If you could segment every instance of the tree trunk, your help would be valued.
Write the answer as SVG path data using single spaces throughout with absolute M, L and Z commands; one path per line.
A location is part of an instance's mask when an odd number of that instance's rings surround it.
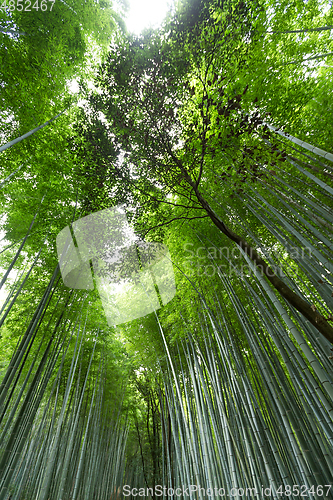
M 266 262 L 258 254 L 255 249 L 242 238 L 227 227 L 215 212 L 198 190 L 198 183 L 193 180 L 181 162 L 170 148 L 168 151 L 172 158 L 180 169 L 184 178 L 194 191 L 198 201 L 217 228 L 230 239 L 236 243 L 248 256 L 265 276 L 277 291 L 298 311 L 310 321 L 313 326 L 333 345 L 333 329 L 325 318 L 318 312 L 314 306 L 302 298 L 280 279 Z M 327 155 L 331 154 L 320 150 Z
M 219 230 L 238 245 L 243 250 L 270 282 L 277 291 L 296 309 L 307 318 L 328 341 L 333 344 L 333 328 L 328 322 L 312 305 L 302 298 L 296 293 L 278 277 L 272 269 L 258 254 L 255 249 L 242 238 L 227 227 L 210 206 L 206 200 L 202 196 L 191 180 L 191 184 L 199 202 L 210 218 Z

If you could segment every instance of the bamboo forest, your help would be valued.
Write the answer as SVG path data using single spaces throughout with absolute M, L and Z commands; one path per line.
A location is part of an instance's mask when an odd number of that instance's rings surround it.
M 333 498 L 333 9 L 331 0 L 173 0 L 161 23 L 136 33 L 126 26 L 129 0 L 1 0 L 0 11 L 0 450 L 0 500 L 37 500 L 203 499 Z

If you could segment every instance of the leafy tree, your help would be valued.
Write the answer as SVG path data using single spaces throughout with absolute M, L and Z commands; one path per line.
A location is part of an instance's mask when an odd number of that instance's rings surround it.
M 43 2 L 43 9 L 38 1 L 39 9 L 33 8 L 29 11 L 13 8 L 8 4 L 6 9 L 0 10 L 0 59 L 2 87 L 0 106 L 2 120 L 6 123 L 12 121 L 15 129 L 19 126 L 25 132 L 52 117 L 64 108 L 63 100 L 69 93 L 67 87 L 74 78 L 87 77 L 88 62 L 95 52 L 103 53 L 110 42 L 112 35 L 116 29 L 119 18 L 114 12 L 111 3 L 103 0 L 102 2 L 76 2 L 69 4 L 65 2 Z
M 204 2 L 184 1 L 162 30 L 138 37 L 118 38 L 101 68 L 85 110 L 72 107 L 51 124 L 3 153 L 4 163 L 1 204 L 9 247 L 2 255 L 3 268 L 20 270 L 17 279 L 8 278 L 12 285 L 5 308 L 1 311 L 0 460 L 0 500 L 10 498 L 96 498 L 103 500 L 120 495 L 123 483 L 140 488 L 161 484 L 174 488 L 198 484 L 206 489 L 220 486 L 241 488 L 268 487 L 276 497 L 291 484 L 319 485 L 313 495 L 321 496 L 320 484 L 330 484 L 333 467 L 330 423 L 333 399 L 329 342 L 292 307 L 277 299 L 270 286 L 230 236 L 244 234 L 259 256 L 273 269 L 283 269 L 283 282 L 329 321 L 333 279 L 331 275 L 332 197 L 328 159 L 298 147 L 280 131 L 273 133 L 264 121 L 313 143 L 329 144 L 329 124 L 318 124 L 315 116 L 325 107 L 328 67 L 305 74 L 303 64 L 288 64 L 330 50 L 329 18 L 321 2 L 259 2 Z M 171 252 L 178 293 L 163 309 L 116 328 L 107 325 L 97 292 L 65 288 L 58 273 L 55 239 L 61 229 L 89 213 L 125 202 L 129 218 L 141 237 L 165 242 Z M 34 124 L 29 112 L 35 108 L 37 121 L 48 119 L 53 108 L 66 103 L 60 89 L 81 56 L 79 45 L 86 43 L 85 33 L 77 38 L 77 47 L 66 46 L 66 34 L 59 27 L 61 52 L 70 64 L 59 79 L 59 101 L 47 104 L 52 88 L 42 103 L 25 88 L 26 108 L 23 101 L 4 108 L 7 136 Z M 18 48 L 26 42 L 27 32 L 39 34 L 32 24 L 19 33 L 4 34 Z M 39 61 L 42 76 L 48 67 Z M 90 3 L 77 7 L 80 15 Z
M 278 275 L 250 242 L 233 229 L 230 222 L 226 225 L 209 198 L 216 199 L 217 191 L 211 189 L 212 183 L 223 183 L 223 204 L 231 196 L 242 191 L 241 184 L 249 180 L 255 182 L 262 176 L 254 159 L 268 166 L 287 160 L 285 149 L 279 149 L 266 125 L 263 129 L 264 117 L 254 102 L 246 102 L 245 95 L 251 82 L 251 76 L 245 86 L 246 76 L 251 70 L 253 55 L 262 45 L 251 30 L 253 23 L 248 20 L 250 9 L 241 1 L 226 13 L 216 6 L 209 22 L 200 24 L 202 31 L 197 41 L 180 46 L 172 37 L 166 42 L 165 37 L 154 33 L 138 38 L 125 39 L 112 49 L 97 78 L 100 92 L 91 96 L 90 102 L 95 113 L 103 113 L 109 125 L 95 117 L 85 134 L 86 138 L 94 138 L 96 154 L 93 161 L 98 161 L 97 175 L 103 172 L 104 193 L 112 193 L 120 201 L 135 200 L 136 214 L 144 211 L 140 227 L 147 227 L 147 213 L 151 227 L 152 211 L 159 211 L 160 226 L 170 219 L 170 207 L 175 205 L 183 210 L 175 218 L 193 219 L 199 217 L 209 217 L 218 229 L 241 248 L 285 299 L 300 312 L 329 340 L 333 342 L 333 329 L 324 317 L 282 279 Z M 311 78 L 303 86 L 301 95 L 294 76 L 289 74 L 288 86 L 295 85 L 299 104 L 303 105 Z M 108 140 L 111 145 L 105 150 L 104 145 Z M 128 193 L 123 197 L 125 184 Z M 82 125 L 83 132 L 88 125 Z M 111 147 L 113 155 L 108 155 Z M 110 179 L 107 187 L 105 179 Z M 225 183 L 228 176 L 231 182 Z

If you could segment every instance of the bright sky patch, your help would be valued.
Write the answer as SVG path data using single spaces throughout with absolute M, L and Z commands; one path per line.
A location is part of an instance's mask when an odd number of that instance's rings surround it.
M 130 8 L 126 22 L 127 27 L 129 31 L 138 34 L 145 28 L 156 28 L 161 24 L 168 11 L 171 1 L 169 0 L 129 0 Z

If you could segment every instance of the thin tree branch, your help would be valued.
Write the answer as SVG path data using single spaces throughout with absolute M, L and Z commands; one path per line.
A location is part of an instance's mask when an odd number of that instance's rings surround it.
M 205 218 L 210 216 L 207 214 L 203 216 L 187 217 L 176 217 L 164 223 L 162 223 L 152 227 L 145 232 L 143 236 L 144 237 L 151 231 L 155 229 L 169 224 L 177 220 L 191 220 Z

